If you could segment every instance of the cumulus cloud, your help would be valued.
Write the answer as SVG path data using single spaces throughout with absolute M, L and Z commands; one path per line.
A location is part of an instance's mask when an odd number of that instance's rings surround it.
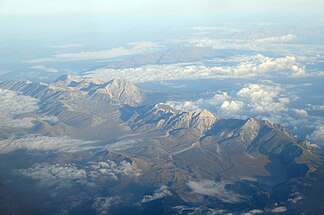
M 298 77 L 302 76 L 305 71 L 304 67 L 300 64 L 295 56 L 288 56 L 276 58 L 271 58 L 259 54 L 247 57 L 245 61 L 239 61 L 238 64 L 230 66 L 208 66 L 198 63 L 165 64 L 161 65 L 147 65 L 139 67 L 119 69 L 103 68 L 88 72 L 87 77 L 107 81 L 116 78 L 129 80 L 133 82 L 140 83 L 154 81 L 175 80 L 198 79 L 215 78 L 213 79 L 236 78 L 269 77 L 272 77 L 286 75 Z
M 324 125 L 320 125 L 314 132 L 307 137 L 309 139 L 320 145 L 324 145 Z
M 32 63 L 38 63 L 52 61 L 78 61 L 95 60 L 108 59 L 125 56 L 138 54 L 147 52 L 151 52 L 156 50 L 161 47 L 161 45 L 157 43 L 149 42 L 138 42 L 140 43 L 135 43 L 129 44 L 129 47 L 120 47 L 111 49 L 103 50 L 91 51 L 87 51 L 75 53 L 66 53 L 54 55 L 53 57 L 49 58 L 34 59 L 27 62 Z
M 275 113 L 279 112 L 286 111 L 288 110 L 287 105 L 290 101 L 290 99 L 286 97 L 279 97 L 280 93 L 282 90 L 282 88 L 278 86 L 269 85 L 255 84 L 248 84 L 237 93 L 238 97 L 244 100 L 247 105 L 253 112 L 260 113 Z
M 216 105 L 223 104 L 223 102 L 231 98 L 227 92 L 224 92 L 220 91 L 218 92 L 211 98 L 207 100 L 208 103 L 212 105 Z
M 168 190 L 167 186 L 164 185 L 159 188 L 160 189 L 155 190 L 155 192 L 151 195 L 145 195 L 141 201 L 141 203 L 145 203 L 153 201 L 159 199 L 163 198 L 167 196 L 171 196 L 173 194 Z
M 109 214 L 109 211 L 112 206 L 116 206 L 121 203 L 121 198 L 117 196 L 113 197 L 106 196 L 108 197 L 97 197 L 94 199 L 94 203 L 92 204 L 92 208 L 94 208 L 96 210 L 97 214 L 104 215 Z
M 225 181 L 216 182 L 209 180 L 203 180 L 201 181 L 189 181 L 187 184 L 192 191 L 192 192 L 203 195 L 213 196 L 219 199 L 224 202 L 229 203 L 234 203 L 241 202 L 243 197 L 243 196 L 227 189 L 226 188 L 227 183 L 223 182 Z
M 308 112 L 306 110 L 302 109 L 292 109 L 298 117 L 307 117 L 308 116 Z
M 189 101 L 168 101 L 164 104 L 169 105 L 175 109 L 179 110 L 190 111 L 194 111 L 200 109 L 210 109 L 210 106 L 221 106 L 226 100 L 231 99 L 231 98 L 227 92 L 219 91 L 218 91 L 210 98 L 200 99 Z M 237 102 L 240 103 L 237 105 L 241 105 L 241 102 Z
M 300 78 L 298 77 L 303 77 L 307 76 L 305 69 L 305 66 L 301 66 L 293 65 L 291 67 L 292 72 L 291 76 L 293 77 Z
M 6 139 L 0 141 L 0 154 L 9 153 L 17 150 L 40 151 L 51 151 L 55 150 L 67 152 L 71 150 L 77 150 L 83 145 L 94 143 L 93 141 L 86 141 L 72 138 L 68 137 L 54 137 L 34 135 L 28 135 L 19 138 L 13 136 Z
M 221 106 L 220 109 L 221 112 L 229 112 L 231 113 L 240 111 L 243 107 L 243 102 L 241 101 L 224 101 Z

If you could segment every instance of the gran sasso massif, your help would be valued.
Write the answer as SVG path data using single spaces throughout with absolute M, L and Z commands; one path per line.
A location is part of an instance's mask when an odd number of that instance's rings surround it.
M 318 153 L 320 147 L 308 141 L 297 139 L 281 126 L 268 121 L 249 118 L 245 120 L 237 119 L 223 119 L 207 110 L 187 111 L 177 110 L 165 104 L 154 103 L 159 94 L 143 91 L 131 83 L 123 80 L 113 80 L 106 82 L 66 75 L 59 78 L 52 83 L 39 83 L 28 81 L 8 81 L 0 83 L 0 90 L 2 101 L 0 133 L 0 214 L 225 214 L 229 213 L 240 214 L 280 213 L 287 214 L 311 213 L 321 207 L 323 180 L 322 159 Z

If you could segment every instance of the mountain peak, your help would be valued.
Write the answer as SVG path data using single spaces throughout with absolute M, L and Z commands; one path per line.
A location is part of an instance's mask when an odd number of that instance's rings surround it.
M 207 117 L 214 118 L 218 119 L 219 117 L 206 109 L 201 109 L 194 111 L 193 114 L 194 115 L 201 117 Z
M 142 91 L 135 85 L 132 83 L 128 81 L 119 79 L 113 79 L 101 85 L 91 90 L 88 94 L 91 98 L 105 102 L 105 101 L 119 104 L 123 104 L 136 105 L 140 103 L 144 100 Z

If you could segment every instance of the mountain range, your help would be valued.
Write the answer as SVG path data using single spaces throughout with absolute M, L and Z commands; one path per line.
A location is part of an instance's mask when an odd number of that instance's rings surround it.
M 116 79 L 106 82 L 68 75 L 63 75 L 52 83 L 39 83 L 28 81 L 8 81 L 0 83 L 1 89 L 15 92 L 19 95 L 31 97 L 37 100 L 37 109 L 27 113 L 15 115 L 14 120 L 31 118 L 32 127 L 10 130 L 2 130 L 1 144 L 8 146 L 31 134 L 40 137 L 66 137 L 84 141 L 83 145 L 64 145 L 64 149 L 54 152 L 43 147 L 23 148 L 8 153 L 3 151 L 1 161 L 2 167 L 0 192 L 9 194 L 0 198 L 1 202 L 0 207 L 5 214 L 17 214 L 24 210 L 28 214 L 42 213 L 51 214 L 67 213 L 74 214 L 90 214 L 98 213 L 98 206 L 106 205 L 109 213 L 118 214 L 131 210 L 130 214 L 179 214 L 274 213 L 283 213 L 287 214 L 306 213 L 310 210 L 306 198 L 309 187 L 313 182 L 319 183 L 316 175 L 322 171 L 323 160 L 318 151 L 318 146 L 306 140 L 300 140 L 291 135 L 283 126 L 254 118 L 242 119 L 224 119 L 207 110 L 185 111 L 175 109 L 166 104 L 149 102 L 149 94 L 128 81 Z M 39 165 L 52 164 L 65 166 L 58 174 L 68 165 L 80 171 L 84 171 L 85 176 L 68 182 L 59 182 L 59 188 L 54 182 L 59 176 L 54 177 L 51 181 L 42 181 L 39 175 L 45 174 L 46 169 L 41 169 L 42 174 L 38 173 Z M 43 205 L 34 205 L 39 199 L 31 194 L 31 205 L 24 203 L 22 196 L 30 194 L 30 190 L 24 186 L 24 177 L 32 176 L 32 181 L 28 181 L 29 185 L 47 197 L 41 200 Z M 111 198 L 97 202 L 101 195 Z M 5 202 L 11 202 L 12 207 L 5 207 Z M 17 192 L 13 184 L 22 190 Z M 94 162 L 100 166 L 93 169 Z M 38 189 L 45 186 L 45 192 Z M 14 139 L 6 142 L 9 136 Z M 57 120 L 48 120 L 49 116 Z M 98 177 L 92 181 L 96 173 Z M 316 207 L 324 207 L 315 203 Z

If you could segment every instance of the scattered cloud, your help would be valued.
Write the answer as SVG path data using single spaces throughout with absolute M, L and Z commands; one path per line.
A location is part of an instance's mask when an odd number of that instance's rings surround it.
M 307 117 L 308 116 L 308 112 L 306 110 L 302 109 L 292 109 L 298 117 Z
M 203 180 L 201 181 L 189 181 L 187 184 L 192 191 L 192 192 L 203 195 L 213 196 L 219 199 L 224 202 L 229 203 L 234 203 L 241 202 L 243 197 L 241 195 L 227 189 L 226 188 L 227 183 L 223 182 L 225 181 L 216 182 L 209 180 Z
M 97 177 L 101 177 L 105 176 L 115 180 L 117 180 L 119 175 L 124 176 L 128 176 L 135 177 L 141 175 L 141 170 L 137 167 L 135 163 L 130 163 L 126 161 L 123 161 L 119 163 L 109 160 L 105 161 L 99 162 L 98 163 L 92 162 L 90 162 L 88 170 L 89 174 L 89 176 L 97 178 Z
M 287 208 L 283 206 L 279 207 L 277 207 L 272 209 L 271 212 L 274 213 L 285 213 L 287 210 Z
M 231 98 L 227 92 L 219 91 L 218 90 L 211 98 L 192 100 L 194 101 L 168 101 L 164 104 L 169 105 L 175 109 L 189 111 L 194 111 L 199 109 L 203 109 L 205 108 L 210 109 L 210 106 L 218 106 L 222 105 L 225 101 Z M 241 104 L 241 102 L 237 102 L 240 104 Z
M 252 209 L 254 210 L 251 210 L 242 214 L 243 215 L 249 215 L 262 214 L 265 212 L 262 210 L 256 209 Z
M 59 183 L 66 180 L 71 181 L 82 182 L 85 180 L 88 182 L 95 181 L 99 179 L 106 180 L 108 179 L 113 180 L 117 180 L 121 177 L 125 176 L 132 177 L 136 177 L 141 174 L 141 170 L 137 168 L 136 164 L 123 161 L 117 163 L 111 160 L 99 162 L 91 162 L 78 166 L 74 164 L 66 164 L 62 163 L 58 164 L 40 163 L 35 163 L 32 167 L 25 169 L 20 169 L 15 171 L 18 173 L 30 177 L 34 179 L 40 180 L 41 184 L 48 185 L 47 183 L 51 184 L 55 183 Z
M 173 194 L 168 190 L 167 186 L 164 185 L 159 188 L 160 189 L 155 190 L 154 194 L 150 195 L 145 195 L 141 201 L 141 203 L 145 203 L 153 201 L 159 199 L 163 198 L 167 196 L 171 196 Z
M 251 110 L 252 112 L 261 113 L 275 113 L 279 112 L 286 111 L 288 110 L 287 105 L 290 101 L 290 99 L 286 97 L 279 97 L 282 90 L 283 89 L 279 86 L 270 85 L 254 84 L 248 84 L 237 93 L 237 96 L 242 99 L 243 99 L 246 104 Z
M 231 113 L 240 111 L 243 107 L 243 102 L 241 101 L 224 101 L 221 106 L 220 109 L 221 112 L 229 112 Z
M 294 40 L 298 37 L 296 35 L 292 34 L 288 34 L 286 35 L 278 36 L 268 37 L 255 40 L 258 42 L 271 42 L 269 43 L 276 42 L 285 42 Z
M 92 208 L 94 208 L 96 210 L 97 214 L 104 215 L 109 214 L 109 211 L 112 206 L 116 206 L 121 203 L 121 198 L 117 196 L 113 197 L 106 196 L 108 197 L 97 197 L 94 199 L 94 203 L 92 204 Z
M 37 163 L 39 164 L 35 164 L 31 167 L 26 169 L 17 170 L 17 172 L 23 175 L 30 177 L 34 179 L 49 181 L 62 180 L 76 180 L 83 179 L 87 178 L 86 171 L 82 169 L 77 168 L 75 165 L 71 164 L 55 164 L 41 163 Z
M 307 104 L 307 108 L 306 109 L 310 111 L 310 110 L 313 111 L 323 111 L 324 109 L 324 105 L 317 105 Z
M 309 140 L 313 141 L 318 144 L 322 146 L 324 145 L 324 125 L 320 125 L 314 132 L 307 137 Z
M 217 105 L 222 104 L 227 100 L 231 98 L 227 92 L 224 92 L 220 91 L 218 92 L 211 98 L 207 100 L 208 103 L 212 105 Z

